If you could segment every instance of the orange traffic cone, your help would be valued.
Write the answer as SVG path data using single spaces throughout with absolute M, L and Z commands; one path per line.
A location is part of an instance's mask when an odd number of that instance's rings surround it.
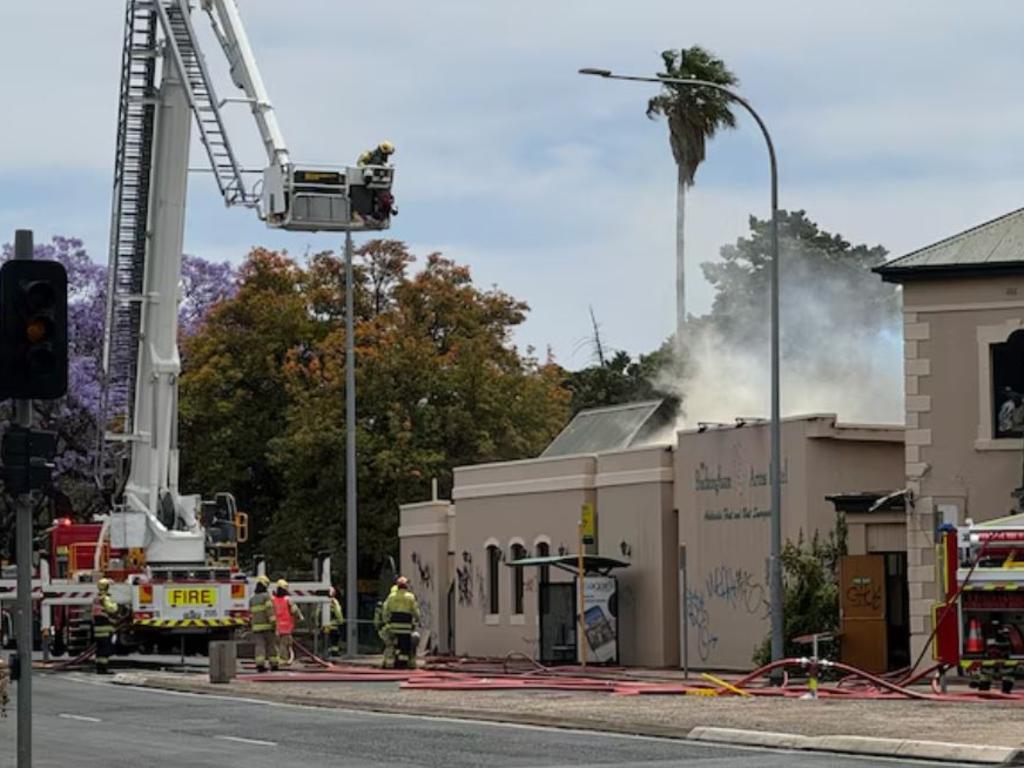
M 968 624 L 968 629 L 965 644 L 965 654 L 980 654 L 984 653 L 985 648 L 980 619 L 976 618 L 970 618 Z

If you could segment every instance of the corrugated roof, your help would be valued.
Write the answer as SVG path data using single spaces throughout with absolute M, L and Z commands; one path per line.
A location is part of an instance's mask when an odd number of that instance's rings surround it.
M 1024 271 L 1024 208 L 1012 212 L 890 261 L 874 270 L 885 278 L 916 275 L 924 273 L 978 271 Z
M 627 448 L 640 438 L 665 424 L 668 418 L 664 400 L 654 400 L 580 411 L 542 453 L 540 457 L 553 457 L 603 452 Z

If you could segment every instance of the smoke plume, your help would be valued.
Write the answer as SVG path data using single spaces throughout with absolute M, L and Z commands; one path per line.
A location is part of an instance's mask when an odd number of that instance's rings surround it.
M 821 231 L 800 212 L 781 213 L 780 248 L 781 414 L 835 413 L 845 422 L 903 423 L 903 388 L 902 331 L 897 291 L 869 269 L 885 259 L 884 249 L 855 246 Z M 678 364 L 661 372 L 655 384 L 658 389 L 675 394 L 682 400 L 681 426 L 694 426 L 699 422 L 731 422 L 738 417 L 767 417 L 770 413 L 770 352 L 767 254 L 764 247 L 766 223 L 751 219 L 752 236 L 722 249 L 723 261 L 703 265 L 704 273 L 718 291 L 711 313 L 689 321 L 684 339 L 679 340 Z

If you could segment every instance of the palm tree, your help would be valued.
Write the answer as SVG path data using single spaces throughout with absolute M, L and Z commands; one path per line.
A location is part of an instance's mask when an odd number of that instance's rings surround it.
M 685 191 L 694 184 L 696 171 L 705 158 L 706 144 L 722 127 L 734 128 L 736 123 L 727 95 L 714 89 L 665 84 L 662 93 L 649 100 L 646 113 L 650 119 L 666 117 L 669 128 L 669 141 L 677 167 L 676 250 L 676 349 L 681 349 L 683 329 L 686 319 L 684 253 Z M 658 74 L 662 77 L 703 80 L 726 86 L 735 86 L 739 81 L 721 60 L 699 45 L 686 49 L 662 51 L 664 70 Z

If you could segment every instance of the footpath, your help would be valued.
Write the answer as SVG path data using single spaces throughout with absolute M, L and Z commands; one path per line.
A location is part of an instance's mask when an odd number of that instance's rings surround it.
M 215 694 L 290 704 L 400 714 L 450 717 L 780 748 L 997 765 L 1024 765 L 1024 731 L 1021 727 L 1024 706 L 1014 702 L 959 703 L 899 700 L 807 700 L 757 697 L 674 695 L 625 695 L 588 691 L 510 690 L 436 690 L 404 689 L 393 679 L 349 682 L 289 679 L 289 673 L 278 673 L 272 682 L 242 676 L 227 684 L 212 684 L 203 673 L 121 672 L 114 677 L 114 683 L 201 694 Z

